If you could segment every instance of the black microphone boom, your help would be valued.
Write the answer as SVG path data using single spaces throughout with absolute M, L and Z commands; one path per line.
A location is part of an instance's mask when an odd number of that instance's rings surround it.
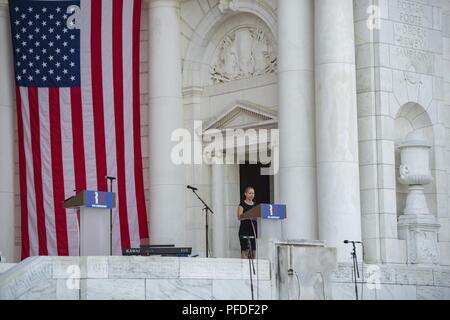
M 351 243 L 363 243 L 361 241 L 357 241 L 347 240 L 342 241 L 346 244 Z
M 203 210 L 205 211 L 205 238 L 206 242 L 205 244 L 206 253 L 205 255 L 208 259 L 209 253 L 209 246 L 208 239 L 209 235 L 208 230 L 208 212 L 212 213 L 210 214 L 214 214 L 214 213 L 211 209 L 206 203 L 196 192 L 199 189 L 190 185 L 187 185 L 187 188 L 192 190 L 193 192 L 202 203 L 204 206 Z

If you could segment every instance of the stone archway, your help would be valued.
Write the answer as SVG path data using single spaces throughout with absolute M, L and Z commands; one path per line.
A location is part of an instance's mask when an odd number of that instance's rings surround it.
M 240 0 L 236 6 L 223 7 L 223 9 L 218 5 L 208 11 L 193 31 L 186 48 L 186 53 L 183 59 L 183 88 L 201 87 L 210 84 L 210 70 L 213 56 L 221 42 L 233 29 L 244 28 L 253 28 L 264 33 L 268 39 L 273 42 L 275 51 L 276 47 L 275 35 L 277 34 L 277 27 L 276 14 L 273 9 L 269 7 L 263 2 L 256 2 L 249 0 Z

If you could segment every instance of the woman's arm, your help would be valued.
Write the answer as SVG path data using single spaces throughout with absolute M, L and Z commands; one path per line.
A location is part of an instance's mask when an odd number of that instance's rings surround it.
M 237 212 L 237 216 L 238 220 L 240 220 L 243 213 L 244 208 L 240 205 L 239 204 Z

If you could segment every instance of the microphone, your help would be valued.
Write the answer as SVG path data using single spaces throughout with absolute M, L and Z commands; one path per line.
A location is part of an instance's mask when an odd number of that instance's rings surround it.
M 187 188 L 193 190 L 193 191 L 197 191 L 198 189 L 198 188 L 188 185 Z
M 105 179 L 114 180 L 116 180 L 116 177 L 109 176 L 105 176 Z
M 363 243 L 361 241 L 357 241 L 347 240 L 342 241 L 346 244 L 351 243 Z

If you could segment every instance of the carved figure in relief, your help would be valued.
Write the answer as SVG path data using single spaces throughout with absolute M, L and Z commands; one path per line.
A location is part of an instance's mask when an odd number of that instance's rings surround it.
M 241 27 L 228 34 L 221 42 L 218 48 L 218 52 L 216 55 L 216 59 L 211 67 L 211 77 L 214 83 L 222 83 L 234 80 L 243 79 L 267 73 L 271 73 L 276 71 L 277 62 L 272 43 L 266 36 L 262 30 L 256 27 Z

